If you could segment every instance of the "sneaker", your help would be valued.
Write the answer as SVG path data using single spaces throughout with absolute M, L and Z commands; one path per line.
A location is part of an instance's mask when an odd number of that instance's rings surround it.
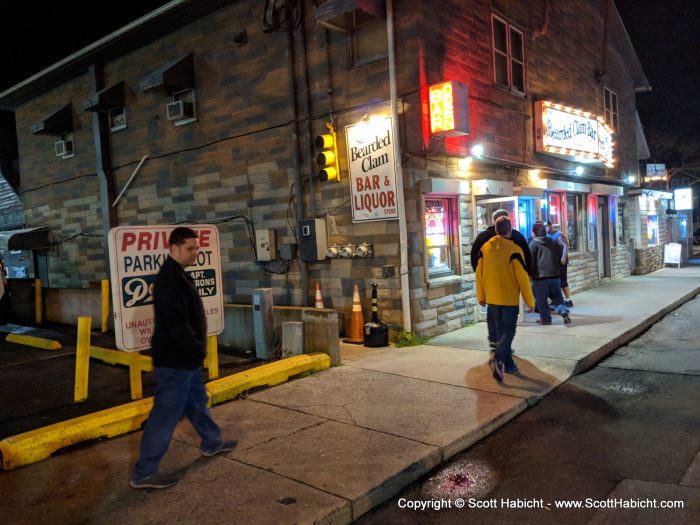
M 492 372 L 492 375 L 499 384 L 503 382 L 504 373 L 503 371 L 504 367 L 502 362 L 495 359 L 490 359 L 488 364 Z
M 568 308 L 573 307 L 573 303 L 572 300 L 568 300 L 566 301 L 565 302 L 565 306 L 570 307 Z
M 519 369 L 517 365 L 513 361 L 513 363 L 504 367 L 504 372 L 507 373 L 511 374 L 515 374 L 519 373 Z
M 571 323 L 571 319 L 568 313 L 563 313 L 562 316 L 563 319 L 565 324 L 569 324 Z
M 494 349 L 497 348 L 497 343 L 492 341 L 489 341 L 489 347 L 490 349 Z
M 237 440 L 227 440 L 222 442 L 219 447 L 213 450 L 208 451 L 204 450 L 201 451 L 201 455 L 205 457 L 211 457 L 221 453 L 227 452 L 233 450 L 237 444 Z
M 164 489 L 175 485 L 179 480 L 178 476 L 162 473 L 156 473 L 140 480 L 132 479 L 130 481 L 130 487 L 137 489 L 143 489 L 147 488 L 156 489 Z
M 551 325 L 553 321 L 549 320 L 544 320 L 540 318 L 536 320 L 536 323 L 543 325 Z

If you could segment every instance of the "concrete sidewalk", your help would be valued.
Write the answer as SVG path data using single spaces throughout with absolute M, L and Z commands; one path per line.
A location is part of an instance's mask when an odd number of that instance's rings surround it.
M 163 491 L 138 491 L 128 487 L 129 473 L 138 452 L 140 432 L 70 451 L 42 462 L 0 474 L 0 498 L 8 523 L 35 523 L 49 516 L 55 523 L 165 523 L 170 521 L 213 523 L 349 523 L 453 455 L 461 451 L 513 418 L 575 373 L 581 373 L 649 327 L 656 320 L 700 292 L 700 266 L 664 269 L 645 276 L 634 276 L 573 296 L 572 324 L 566 327 L 556 315 L 553 326 L 537 326 L 535 314 L 526 314 L 513 343 L 520 375 L 507 375 L 504 384 L 495 383 L 487 366 L 486 326 L 482 323 L 434 338 L 426 345 L 401 349 L 373 349 L 346 346 L 341 349 L 343 365 L 212 408 L 226 435 L 239 440 L 238 447 L 229 454 L 208 459 L 200 458 L 197 437 L 187 422 L 180 423 L 161 469 L 182 475 L 180 484 Z M 688 362 L 688 374 L 699 374 L 697 367 Z

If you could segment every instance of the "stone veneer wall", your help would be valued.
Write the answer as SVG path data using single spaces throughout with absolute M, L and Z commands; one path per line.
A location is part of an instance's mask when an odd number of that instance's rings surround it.
M 630 250 L 633 246 L 633 241 L 628 242 L 617 246 L 611 247 L 611 264 L 612 268 L 611 277 L 613 279 L 617 279 L 629 276 L 631 274 L 630 265 Z
M 568 276 L 569 287 L 571 292 L 581 291 L 599 286 L 598 269 L 598 251 L 592 252 L 571 252 L 569 257 Z
M 664 250 L 662 244 L 644 249 L 636 249 L 635 252 L 636 264 L 634 274 L 639 275 L 646 274 L 659 269 L 663 267 L 663 258 Z

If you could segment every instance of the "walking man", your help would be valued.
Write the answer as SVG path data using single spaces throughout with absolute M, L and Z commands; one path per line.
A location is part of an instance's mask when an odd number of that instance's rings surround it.
M 488 305 L 488 310 L 493 317 L 497 337 L 494 355 L 490 358 L 489 363 L 493 376 L 499 383 L 503 381 L 504 373 L 517 373 L 518 369 L 512 357 L 511 345 L 515 335 L 519 308 L 520 294 L 531 310 L 534 306 L 534 300 L 525 266 L 524 251 L 510 239 L 513 232 L 510 220 L 506 217 L 499 217 L 495 224 L 495 236 L 485 243 L 479 252 L 476 275 L 477 294 L 479 305 Z
M 552 321 L 547 299 L 550 299 L 557 313 L 563 317 L 565 325 L 571 323 L 569 311 L 562 298 L 560 281 L 562 250 L 561 245 L 547 236 L 545 226 L 541 224 L 534 224 L 533 229 L 533 238 L 529 244 L 531 255 L 531 268 L 532 286 L 537 307 L 540 317 L 537 322 L 544 325 L 551 325 Z
M 470 259 L 473 270 L 476 271 L 480 252 L 485 243 L 496 235 L 495 228 L 495 224 L 498 218 L 503 217 L 508 217 L 508 212 L 504 209 L 499 209 L 493 212 L 492 217 L 493 224 L 478 234 L 472 246 Z M 518 230 L 512 230 L 509 239 L 520 247 L 524 255 L 525 270 L 529 273 L 530 259 L 530 252 L 528 248 L 528 242 Z M 497 339 L 495 322 L 492 314 L 487 306 L 487 323 L 489 347 L 494 350 L 497 345 Z
M 206 320 L 202 301 L 192 280 L 184 270 L 196 262 L 199 249 L 198 236 L 191 228 L 177 227 L 171 233 L 169 239 L 169 256 L 163 264 L 155 281 L 153 295 L 155 318 L 155 328 L 152 340 L 152 354 L 155 374 L 157 381 L 153 407 L 145 426 L 140 447 L 140 455 L 134 468 L 130 483 L 133 488 L 151 488 L 160 489 L 170 487 L 180 480 L 175 476 L 159 472 L 159 463 L 168 448 L 173 433 L 178 422 L 184 414 L 201 437 L 201 454 L 207 457 L 231 450 L 235 447 L 236 441 L 222 441 L 220 429 L 213 420 L 206 406 L 207 396 L 202 377 L 202 363 L 205 355 L 206 341 Z
M 551 221 L 547 221 L 545 224 L 547 232 L 547 236 L 561 245 L 562 249 L 561 261 L 560 286 L 565 298 L 565 304 L 568 308 L 573 307 L 573 303 L 571 299 L 568 282 L 568 259 L 569 243 L 567 238 L 560 231 L 556 231 Z

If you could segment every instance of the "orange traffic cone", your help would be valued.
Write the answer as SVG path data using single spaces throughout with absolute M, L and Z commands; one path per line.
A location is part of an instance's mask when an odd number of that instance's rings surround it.
M 359 284 L 354 284 L 353 301 L 350 332 L 348 338 L 342 341 L 346 343 L 359 344 L 363 344 L 364 340 L 364 336 L 363 331 L 364 323 L 361 306 L 359 292 Z
M 321 294 L 320 283 L 316 283 L 315 302 L 315 308 L 319 309 L 323 309 L 324 307 L 323 298 Z

